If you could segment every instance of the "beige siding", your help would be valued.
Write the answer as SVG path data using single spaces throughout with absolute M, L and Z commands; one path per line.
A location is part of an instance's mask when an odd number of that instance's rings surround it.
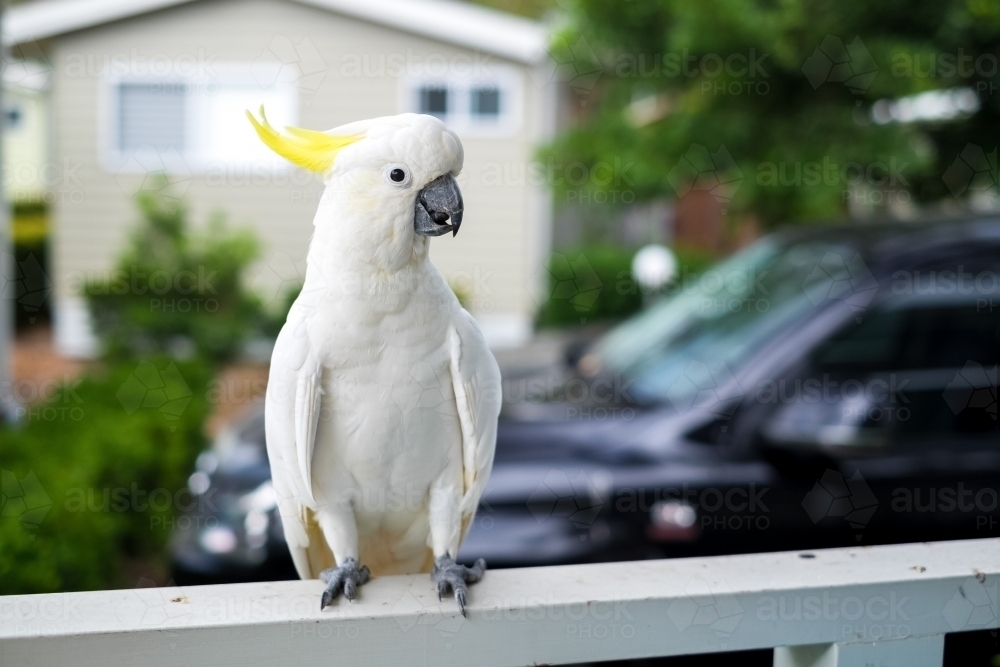
M 52 45 L 55 154 L 75 168 L 62 185 L 55 208 L 54 260 L 58 295 L 69 296 L 78 277 L 109 268 L 137 217 L 129 195 L 139 187 L 142 175 L 110 173 L 100 164 L 98 138 L 99 65 L 114 56 L 138 59 L 195 57 L 211 62 L 253 62 L 262 56 L 277 35 L 298 43 L 308 37 L 326 64 L 321 75 L 299 87 L 299 123 L 306 128 L 326 129 L 358 119 L 400 113 L 399 82 L 393 76 L 341 76 L 349 53 L 377 59 L 379 54 L 400 53 L 419 58 L 468 54 L 466 50 L 283 0 L 217 0 L 194 3 L 57 38 Z M 466 201 L 465 223 L 459 236 L 436 239 L 431 256 L 445 274 L 475 288 L 473 307 L 477 315 L 530 315 L 536 305 L 530 294 L 537 271 L 528 266 L 540 257 L 545 214 L 538 192 L 522 182 L 489 184 L 483 165 L 503 165 L 517 173 L 532 157 L 534 139 L 544 134 L 540 91 L 524 68 L 524 123 L 518 136 L 501 139 L 465 138 L 466 169 L 460 181 Z M 299 174 L 263 186 L 233 179 L 221 186 L 208 175 L 194 174 L 184 188 L 195 221 L 202 222 L 211 210 L 224 210 L 232 222 L 254 227 L 264 244 L 264 260 L 303 259 L 312 229 L 311 221 L 322 185 Z M 81 77 L 66 66 L 81 59 L 94 64 Z
M 30 201 L 43 200 L 57 175 L 56 165 L 47 162 L 47 133 L 45 97 L 39 92 L 21 89 L 4 89 L 5 107 L 17 109 L 21 115 L 19 122 L 15 127 L 6 127 L 3 138 L 4 181 L 4 196 L 10 201 Z

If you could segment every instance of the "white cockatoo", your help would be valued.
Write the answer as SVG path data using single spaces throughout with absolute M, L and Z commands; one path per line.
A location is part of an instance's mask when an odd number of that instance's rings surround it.
M 352 123 L 323 133 L 288 127 L 283 135 L 270 126 L 262 109 L 260 121 L 247 113 L 259 136 L 272 150 L 299 166 L 324 175 L 326 186 L 315 216 L 304 284 L 276 341 L 271 363 L 265 410 L 267 449 L 286 539 L 299 576 L 324 580 L 321 609 L 342 592 L 350 600 L 370 575 L 430 572 L 440 596 L 452 590 L 464 615 L 467 585 L 483 577 L 485 561 L 468 568 L 454 563 L 458 549 L 471 524 L 493 463 L 500 400 L 500 372 L 479 328 L 428 258 L 430 237 L 460 230 L 464 205 L 455 178 L 463 166 L 463 147 L 457 136 L 432 115 L 405 114 Z

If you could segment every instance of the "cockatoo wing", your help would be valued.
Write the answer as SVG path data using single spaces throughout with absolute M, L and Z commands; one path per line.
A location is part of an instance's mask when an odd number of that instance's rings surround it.
M 501 406 L 501 379 L 498 366 L 477 324 L 465 310 L 460 310 L 453 318 L 449 332 L 451 359 L 451 372 L 463 438 L 463 475 L 464 487 L 460 507 L 462 521 L 461 540 L 467 533 L 486 485 L 493 462 L 497 435 L 497 421 Z
M 332 557 L 313 514 L 316 504 L 312 484 L 311 468 L 322 397 L 322 368 L 310 347 L 303 304 L 297 304 L 277 339 L 272 357 L 265 407 L 265 422 L 267 446 L 275 492 L 287 543 L 297 570 L 302 578 L 314 578 L 331 563 Z

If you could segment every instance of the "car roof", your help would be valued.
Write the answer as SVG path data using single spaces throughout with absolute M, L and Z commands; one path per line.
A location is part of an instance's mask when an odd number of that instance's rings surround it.
M 941 218 L 933 218 L 910 221 L 891 220 L 870 222 L 864 221 L 843 222 L 831 225 L 787 227 L 776 232 L 774 237 L 783 245 L 816 242 L 852 246 L 871 266 L 887 263 L 897 264 L 902 261 L 922 262 L 952 253 L 958 248 L 1000 249 L 1000 214 Z

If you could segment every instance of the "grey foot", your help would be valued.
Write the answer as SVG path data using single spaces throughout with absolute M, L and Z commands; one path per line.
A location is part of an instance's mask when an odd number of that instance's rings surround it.
M 466 616 L 465 608 L 467 596 L 467 585 L 479 581 L 486 571 L 486 561 L 480 557 L 471 568 L 457 564 L 450 556 L 442 556 L 436 560 L 435 565 L 431 573 L 432 581 L 436 582 L 439 601 L 449 590 L 453 591 L 461 613 Z
M 370 580 L 370 572 L 367 566 L 358 567 L 358 561 L 353 558 L 346 558 L 342 564 L 338 567 L 327 569 L 320 573 L 320 579 L 327 585 L 321 596 L 321 611 L 342 592 L 347 600 L 354 600 L 357 595 L 357 587 Z

